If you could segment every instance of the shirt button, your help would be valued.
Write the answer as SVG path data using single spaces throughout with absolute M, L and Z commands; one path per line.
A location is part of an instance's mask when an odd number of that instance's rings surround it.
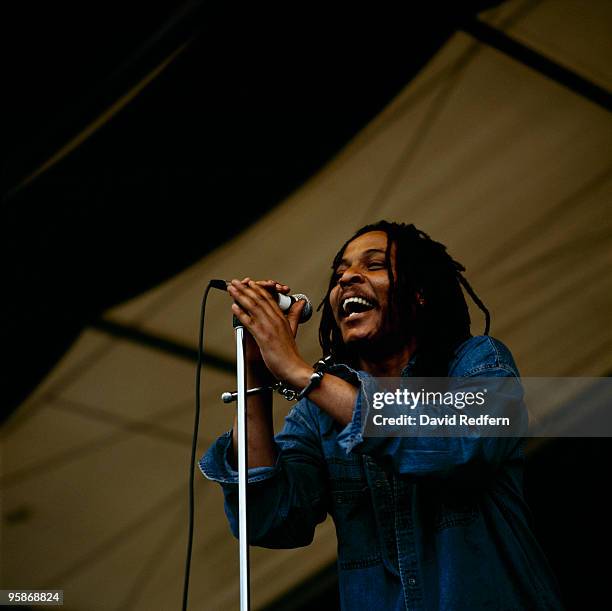
M 408 584 L 411 586 L 415 586 L 416 584 L 416 579 L 414 578 L 409 578 L 408 580 Z

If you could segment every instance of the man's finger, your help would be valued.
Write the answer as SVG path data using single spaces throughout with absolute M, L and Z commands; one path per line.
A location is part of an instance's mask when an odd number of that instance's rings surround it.
M 290 288 L 286 285 L 277 282 L 276 284 L 275 282 L 275 290 L 280 293 L 284 294 L 288 294 L 290 292 Z
M 272 292 L 268 289 L 273 289 L 273 285 L 269 285 L 266 281 L 256 281 L 250 280 L 246 285 L 246 291 L 260 296 L 261 297 L 266 299 L 271 298 Z
M 269 294 L 264 288 L 260 291 L 265 294 L 263 300 L 261 294 L 254 290 L 254 284 L 251 280 L 248 286 L 244 286 L 241 282 L 233 280 L 228 287 L 228 291 L 236 303 L 244 310 L 248 312 L 252 318 L 261 319 L 262 315 L 268 317 L 273 315 L 270 304 L 265 299 L 266 294 L 269 298 Z
M 296 336 L 298 327 L 302 312 L 306 304 L 305 300 L 299 300 L 291 306 L 289 310 L 287 315 L 287 319 L 290 325 L 294 337 Z
M 252 319 L 249 314 L 242 309 L 238 304 L 234 303 L 231 307 L 233 313 L 239 321 L 242 324 L 247 327 L 252 323 Z
M 276 290 L 276 284 L 274 281 L 268 280 L 258 280 L 260 281 L 255 281 L 255 284 L 260 287 L 265 288 L 268 292 L 272 292 Z
M 278 282 L 274 280 L 268 279 L 270 280 L 264 280 L 256 281 L 256 284 L 263 287 L 267 289 L 271 289 L 278 293 L 287 294 L 290 292 L 290 288 L 286 285 Z

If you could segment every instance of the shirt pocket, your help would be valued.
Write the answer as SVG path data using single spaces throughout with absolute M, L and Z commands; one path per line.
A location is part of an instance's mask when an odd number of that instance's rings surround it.
M 475 500 L 468 497 L 460 497 L 456 498 L 450 497 L 445 498 L 438 498 L 435 504 L 434 519 L 434 527 L 437 532 L 456 527 L 466 526 L 476 521 L 480 514 L 478 503 Z
M 331 505 L 330 512 L 335 523 L 338 541 L 338 560 L 340 569 L 348 569 L 365 568 L 382 562 L 370 490 L 358 460 L 334 460 L 329 464 L 330 470 L 330 489 Z

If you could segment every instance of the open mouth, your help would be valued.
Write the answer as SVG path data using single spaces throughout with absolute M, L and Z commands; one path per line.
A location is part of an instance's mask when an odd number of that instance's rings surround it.
M 342 318 L 350 319 L 358 315 L 376 308 L 376 304 L 362 297 L 349 297 L 341 303 L 340 313 Z

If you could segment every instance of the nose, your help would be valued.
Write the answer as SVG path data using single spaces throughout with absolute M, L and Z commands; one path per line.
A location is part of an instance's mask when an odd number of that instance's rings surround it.
M 359 271 L 359 270 L 353 267 L 348 267 L 342 274 L 338 280 L 338 284 L 343 287 L 358 283 L 363 282 L 363 275 Z

